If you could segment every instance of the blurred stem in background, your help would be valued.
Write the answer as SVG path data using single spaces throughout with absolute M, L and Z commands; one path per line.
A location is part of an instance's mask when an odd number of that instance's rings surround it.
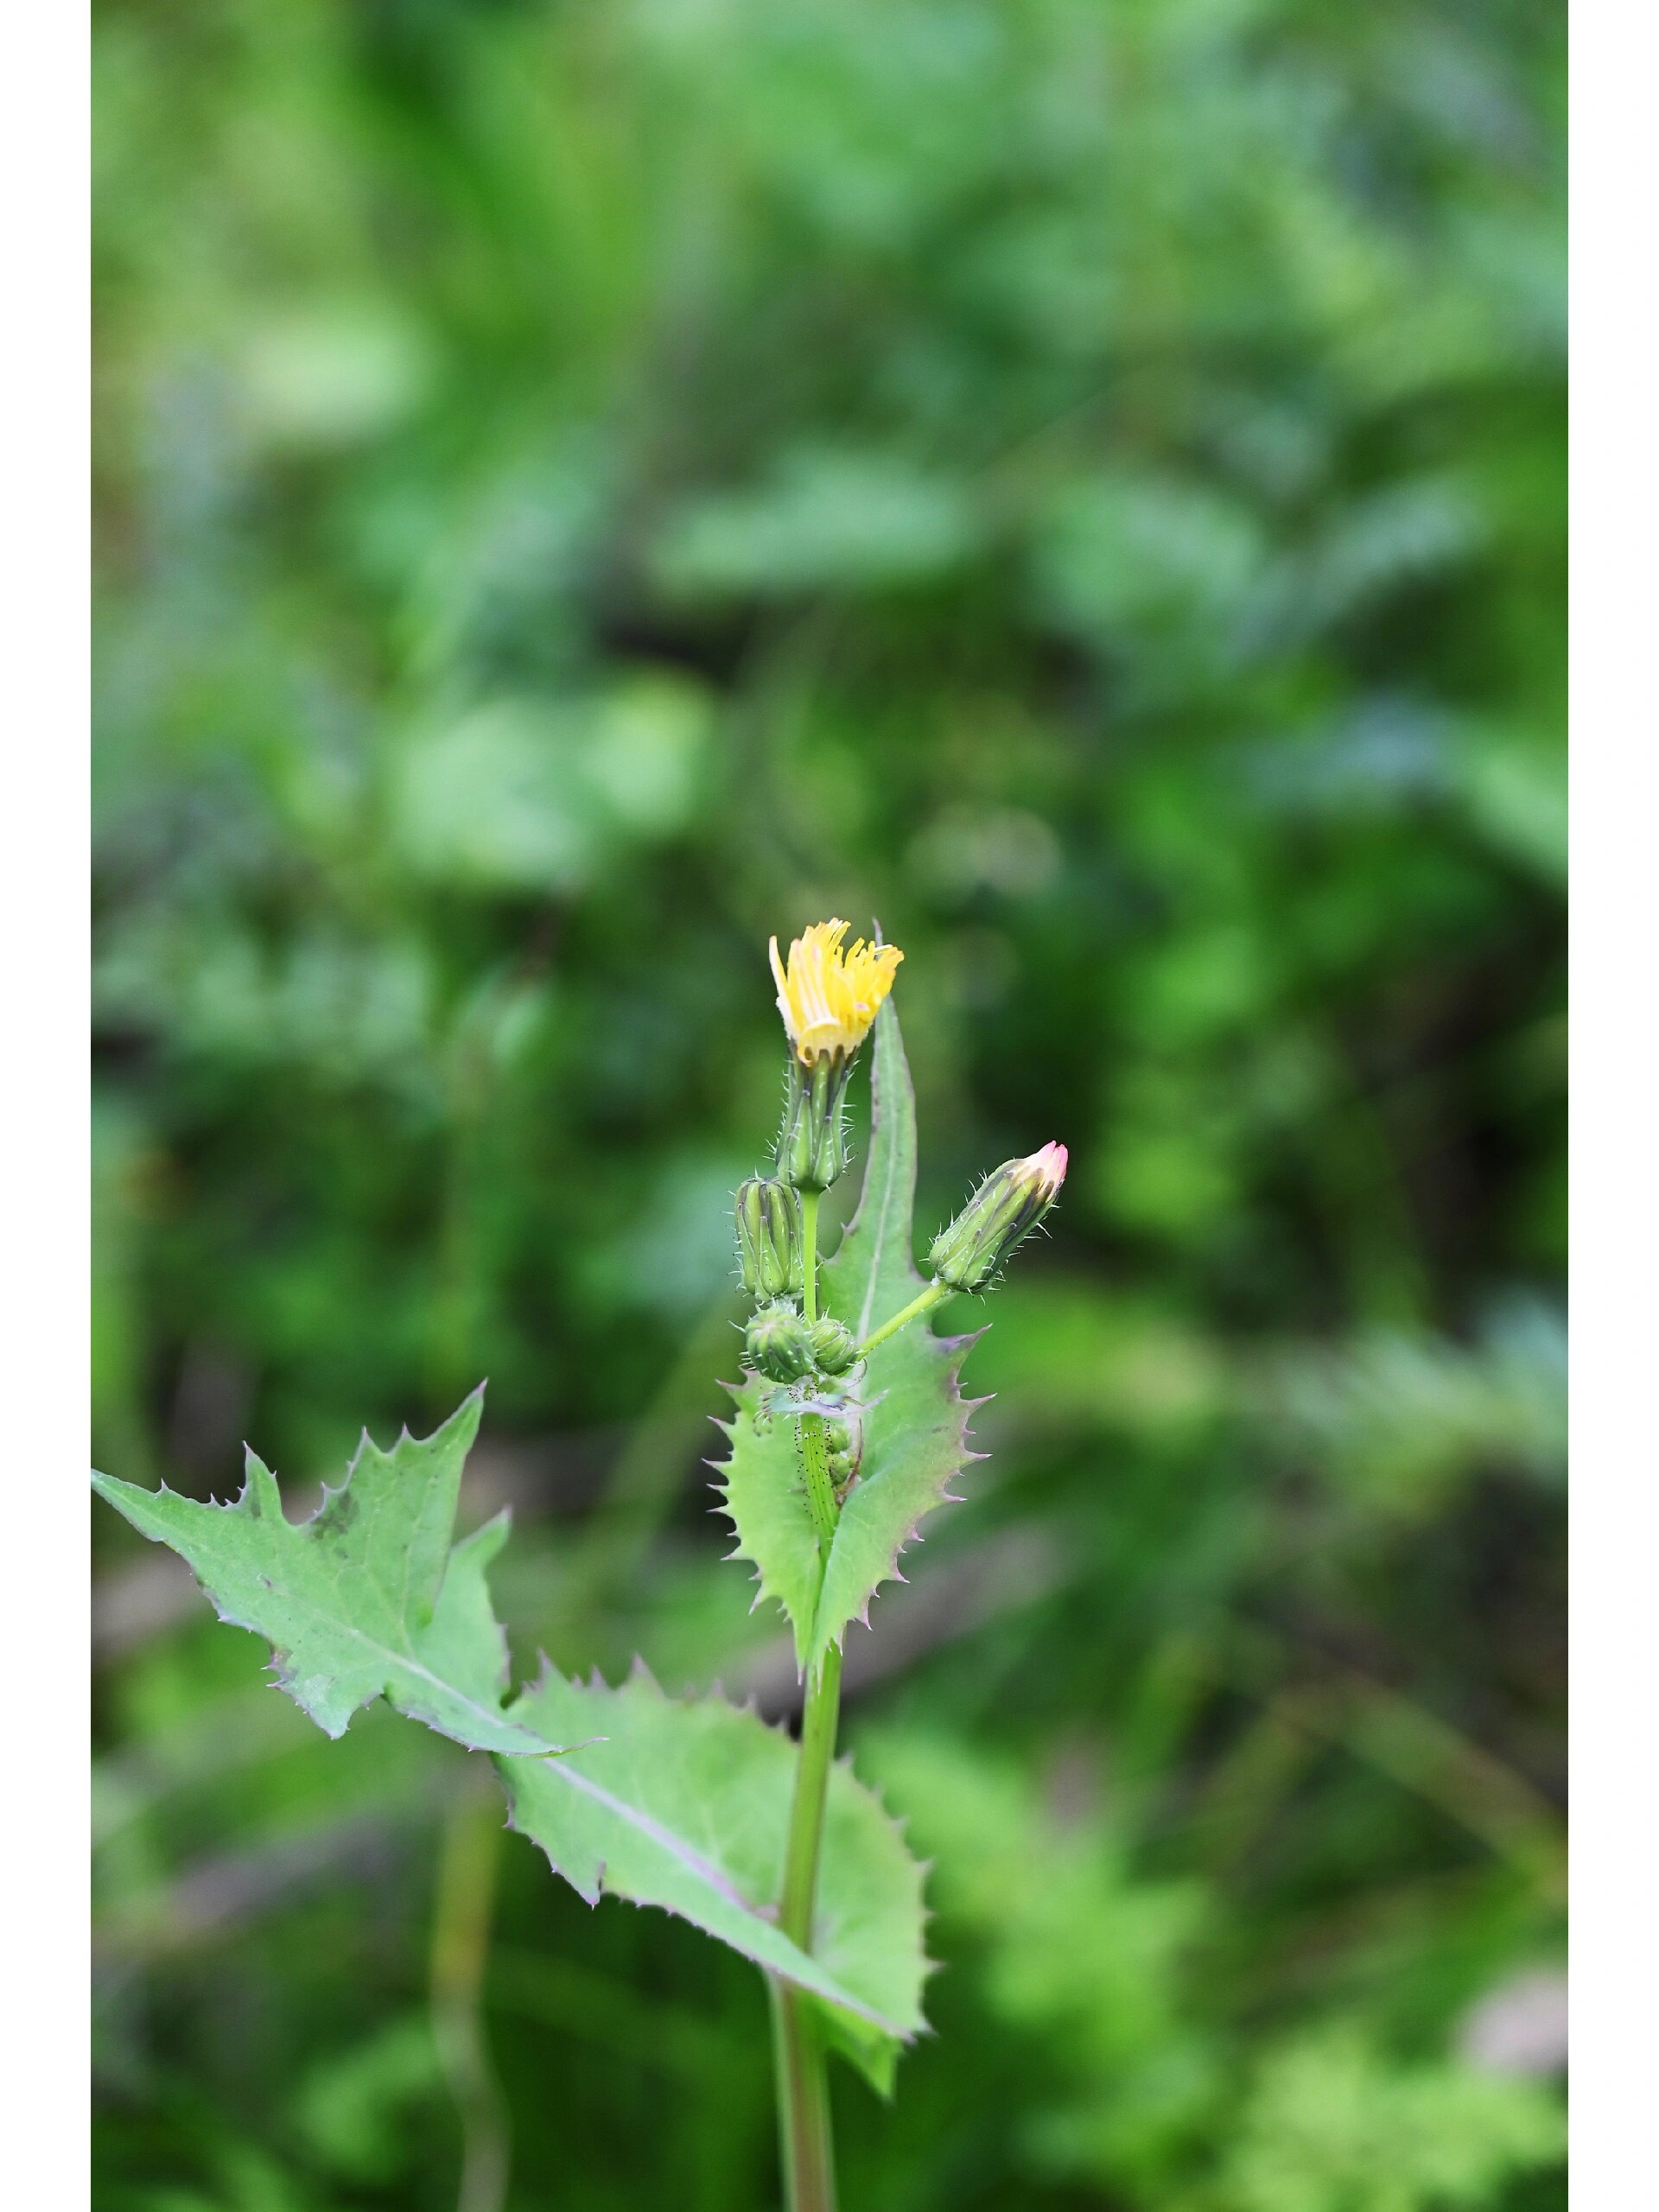
M 432 2025 L 440 2065 L 461 2119 L 462 2164 L 456 2212 L 504 2212 L 510 2172 L 511 2141 L 507 2106 L 489 2051 L 482 2010 L 503 1824 L 499 1804 L 487 1777 L 466 1777 L 445 1815 L 442 1830 L 432 1936 L 429 1996 Z
M 479 1216 L 481 1143 L 499 1096 L 504 1065 L 511 1054 L 515 1027 L 531 1017 L 549 958 L 545 926 L 512 961 L 486 976 L 454 1011 L 439 1058 L 446 1112 L 440 1199 L 428 1317 L 425 1365 L 427 1387 L 434 1401 L 446 1402 L 476 1381 L 489 1281 Z
M 638 1580 L 651 1547 L 683 1496 L 685 1470 L 700 1439 L 709 1434 L 710 1376 L 738 1359 L 734 1332 L 739 1305 L 729 1289 L 708 1304 L 696 1317 L 651 1401 L 631 1427 L 574 1542 L 564 1596 L 564 1618 L 575 1640 L 583 1627 L 637 1592 Z

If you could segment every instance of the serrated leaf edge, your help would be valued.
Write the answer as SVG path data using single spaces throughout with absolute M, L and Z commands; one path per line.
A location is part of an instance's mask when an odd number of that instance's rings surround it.
M 677 1697 L 665 1691 L 642 1656 L 636 1653 L 623 1680 L 613 1686 L 595 1666 L 585 1687 L 616 1696 L 635 1683 L 643 1683 L 661 1702 L 691 1709 L 714 1703 L 728 1712 L 751 1717 L 768 1733 L 795 1745 L 785 1720 L 767 1721 L 753 1694 L 740 1701 L 730 1699 L 717 1681 L 703 1694 Z M 546 1859 L 550 1870 L 593 1910 L 607 1897 L 642 1910 L 659 1910 L 696 1927 L 698 1923 L 671 1904 L 636 1900 L 607 1886 L 603 1862 L 591 1893 L 561 1866 L 545 1844 L 518 1823 L 511 1778 L 506 1770 L 512 1755 L 492 1753 L 507 1796 L 507 1828 L 524 1837 Z M 917 1859 L 904 1841 L 905 1821 L 890 1813 L 881 1792 L 855 1774 L 850 1751 L 841 1754 L 833 1763 L 897 1839 L 907 1861 L 917 1869 L 919 1915 L 924 1926 L 935 1916 L 925 1904 L 925 1884 L 933 1862 Z M 683 1865 L 696 1859 L 698 1870 L 726 1898 L 778 1935 L 774 1906 L 757 1906 L 700 1855 L 677 1848 L 673 1852 Z M 873 2007 L 856 2000 L 842 2006 L 906 2047 L 933 2031 L 924 2017 L 914 2028 L 906 2029 Z M 601 1799 L 657 1842 L 677 1843 L 651 1816 L 637 1816 L 612 1794 L 591 1783 L 577 1783 L 585 1794 Z M 537 1678 L 519 1694 L 531 1694 L 551 1676 L 582 1688 L 580 1676 L 563 1676 L 543 1652 L 539 1652 Z M 928 1958 L 924 1949 L 920 1963 L 924 1985 L 944 1963 Z M 557 1767 L 561 1780 L 576 1783 L 578 1772 L 565 1756 Z M 818 2003 L 832 2002 L 804 1981 L 797 1985 Z M 608 1738 L 593 1738 L 571 1749 L 575 1752 Z
M 347 1493 L 365 1450 L 380 1451 L 365 1425 L 339 1485 L 321 1482 L 321 1498 L 314 1511 L 299 1522 L 287 1522 L 275 1474 L 245 1440 L 243 1485 L 234 1499 L 196 1499 L 172 1489 L 163 1478 L 154 1492 L 93 1468 L 92 1487 L 147 1541 L 164 1545 L 181 1559 L 220 1622 L 261 1637 L 271 1655 L 262 1670 L 334 1741 L 344 1737 L 353 1718 L 387 1693 L 378 1688 L 352 1707 L 336 1729 L 321 1720 L 297 1693 L 298 1677 L 290 1667 L 291 1653 L 273 1641 L 268 1631 L 226 1607 L 165 1533 L 143 1527 L 129 1514 L 123 1497 L 143 1501 L 165 1496 L 207 1514 L 281 1521 L 297 1535 L 321 1522 L 331 1504 Z M 516 1728 L 531 1740 L 518 1757 L 562 1757 L 570 1747 L 552 1745 L 443 1680 L 410 1654 L 398 1652 L 353 1624 L 351 1630 L 365 1649 L 421 1678 L 495 1727 Z M 391 1458 L 404 1442 L 428 1444 L 472 1414 L 472 1431 L 462 1450 L 469 1449 L 481 1414 L 486 1382 L 481 1382 L 427 1438 L 416 1439 L 405 1422 L 386 1458 Z M 430 1713 L 387 1700 L 394 1709 L 468 1750 L 497 1756 L 497 1749 L 439 1725 Z M 445 1573 L 457 1554 L 501 1524 L 498 1551 L 512 1520 L 509 1508 L 447 1548 Z

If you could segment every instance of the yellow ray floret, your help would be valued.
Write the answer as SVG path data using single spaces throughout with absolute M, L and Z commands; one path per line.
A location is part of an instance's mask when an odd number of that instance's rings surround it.
M 892 988 L 894 972 L 905 955 L 894 946 L 869 944 L 859 938 L 845 954 L 841 948 L 849 924 L 835 918 L 812 925 L 791 944 L 786 971 L 774 936 L 770 942 L 770 961 L 778 986 L 778 1003 L 797 1057 L 807 1065 L 828 1053 L 853 1053 L 866 1035 L 881 1003 Z

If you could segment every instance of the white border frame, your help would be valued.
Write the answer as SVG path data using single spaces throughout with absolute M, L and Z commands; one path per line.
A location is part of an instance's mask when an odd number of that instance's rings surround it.
M 0 172 L 10 336 L 4 347 L 0 473 L 6 491 L 0 560 L 7 715 L 0 754 L 0 944 L 3 944 L 4 1236 L 0 1249 L 0 1341 L 7 1358 L 0 1661 L 8 1690 L 4 1754 L 6 1815 L 0 1826 L 10 1987 L 0 2017 L 0 2075 L 8 2103 L 0 2168 L 10 2202 L 56 2209 L 88 2202 L 89 1935 L 87 1894 L 87 1514 L 83 1443 L 89 1377 L 87 1010 L 90 937 L 86 864 L 88 804 L 89 33 L 82 10 L 47 8 L 17 15 L 8 33 Z

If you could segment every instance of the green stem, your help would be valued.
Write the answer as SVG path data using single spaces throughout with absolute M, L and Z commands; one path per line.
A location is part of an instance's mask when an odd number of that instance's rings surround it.
M 929 1285 L 912 1301 L 862 1341 L 857 1348 L 857 1357 L 862 1357 L 949 1294 L 949 1287 L 937 1281 Z
M 801 1949 L 810 1951 L 827 1785 L 835 1752 L 841 1683 L 841 1653 L 831 1646 L 808 1688 L 786 1857 L 779 1926 Z
M 825 2054 L 819 2024 L 804 1992 L 776 1978 L 772 1985 L 781 2151 L 788 2212 L 836 2212 L 833 2142 Z M 840 1650 L 831 1647 L 808 1683 L 785 1854 L 779 1922 L 782 1931 L 803 1950 L 810 1951 L 828 1786 L 837 1734 L 842 1662 Z M 837 1513 L 822 1415 L 801 1415 L 798 1425 L 805 1490 L 817 1540 L 821 1573 L 834 1540 Z M 803 1192 L 804 1311 L 809 1321 L 817 1317 L 817 1238 L 819 1193 Z
M 822 1194 L 814 1189 L 801 1192 L 804 1255 L 804 1314 L 809 1324 L 818 1319 L 817 1247 L 818 1217 Z
M 779 1980 L 773 1986 L 783 2158 L 789 2212 L 834 2212 L 836 2196 L 826 2057 L 819 2024 L 804 1992 Z M 827 1791 L 837 1733 L 842 1654 L 831 1647 L 808 1689 L 787 1845 L 779 1926 L 801 1949 L 810 1951 Z
M 779 1980 L 772 1980 L 773 2040 L 780 2127 L 780 2150 L 788 2212 L 836 2212 L 832 2135 L 824 2056 L 818 2030 L 802 1993 Z

